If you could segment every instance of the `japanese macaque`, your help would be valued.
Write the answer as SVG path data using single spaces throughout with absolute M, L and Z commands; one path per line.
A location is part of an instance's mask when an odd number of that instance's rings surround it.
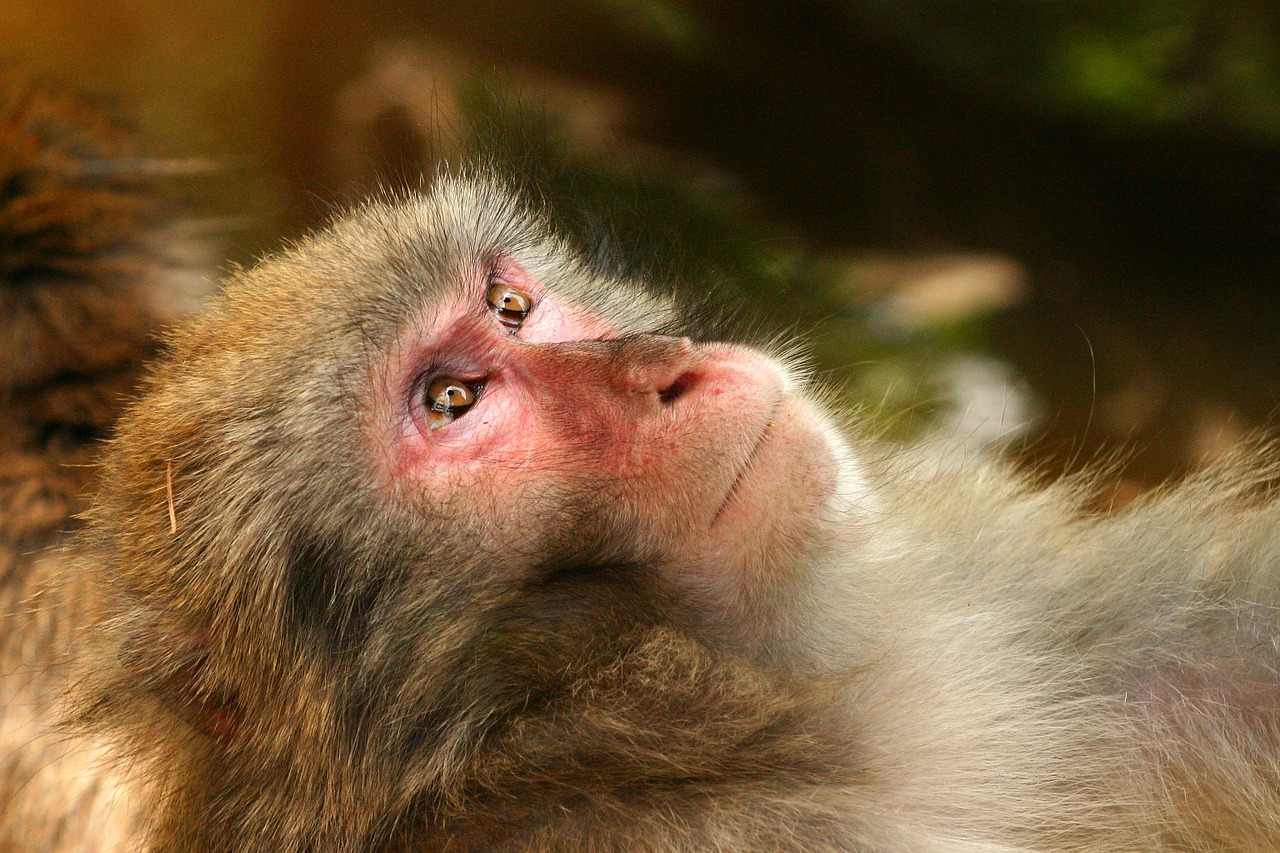
M 78 744 L 109 744 L 112 760 L 79 780 L 128 788 L 108 850 L 142 825 L 142 846 L 155 851 L 966 851 L 1256 851 L 1280 848 L 1280 678 L 1276 673 L 1280 509 L 1267 496 L 1271 468 L 1240 462 L 1109 516 L 1086 513 L 1081 483 L 1034 488 L 997 462 L 935 460 L 928 448 L 887 448 L 856 440 L 787 354 L 704 340 L 660 289 L 612 273 L 559 237 L 542 207 L 479 167 L 439 177 L 428 192 L 368 203 L 275 257 L 230 278 L 207 311 L 175 330 L 107 447 L 87 528 L 8 642 L 15 650 L 49 644 L 41 619 L 76 629 L 68 699 Z
M 370 203 L 228 283 L 209 311 L 174 333 L 111 444 L 78 575 L 96 605 L 79 692 L 80 722 L 110 736 L 151 795 L 144 808 L 151 850 L 307 850 L 1252 851 L 1280 848 L 1280 681 L 1276 676 L 1280 509 L 1265 497 L 1268 472 L 1242 465 L 1194 480 L 1111 517 L 1085 514 L 1078 486 L 1030 487 L 996 463 L 935 464 L 926 450 L 888 450 L 851 440 L 790 360 L 744 346 L 699 340 L 666 297 L 598 269 L 550 231 L 543 211 L 479 169 L 437 179 L 429 193 Z

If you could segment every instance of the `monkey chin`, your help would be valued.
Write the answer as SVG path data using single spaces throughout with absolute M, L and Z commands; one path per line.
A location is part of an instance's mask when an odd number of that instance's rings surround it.
M 776 600 L 779 592 L 804 580 L 798 575 L 831 548 L 852 515 L 865 513 L 873 502 L 864 474 L 847 443 L 824 410 L 795 389 L 789 377 L 782 382 L 783 394 L 762 424 L 760 434 L 711 520 L 705 539 L 705 549 L 694 560 L 701 583 L 727 612 L 754 611 L 760 601 Z

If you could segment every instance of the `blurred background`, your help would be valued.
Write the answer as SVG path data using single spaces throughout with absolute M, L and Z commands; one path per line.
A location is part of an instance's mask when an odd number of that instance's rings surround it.
M 459 157 L 478 136 L 520 149 L 550 186 L 620 199 L 617 230 L 646 229 L 682 281 L 744 305 L 756 329 L 799 329 L 809 338 L 820 370 L 890 435 L 937 427 L 979 443 L 1001 435 L 1034 467 L 1050 476 L 1104 459 L 1118 459 L 1114 501 L 1211 459 L 1257 430 L 1275 430 L 1280 392 L 1280 5 L 1271 0 L 914 0 L 191 0 L 0 0 L 0 60 L 95 93 L 136 126 L 149 152 L 191 167 L 174 190 L 207 222 L 229 264 L 246 263 L 384 179 L 403 183 L 433 159 Z

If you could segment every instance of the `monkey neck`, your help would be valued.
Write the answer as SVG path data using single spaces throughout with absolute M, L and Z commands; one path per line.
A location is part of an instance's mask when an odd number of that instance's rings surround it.
M 813 681 L 800 684 L 740 659 L 719 659 L 702 645 L 673 630 L 652 629 L 617 659 L 586 674 L 540 707 L 516 716 L 487 745 L 447 804 L 432 811 L 430 831 L 480 840 L 507 836 L 515 825 L 527 832 L 549 819 L 570 821 L 582 828 L 615 806 L 638 812 L 660 808 L 665 797 L 680 800 L 694 793 L 710 797 L 751 784 L 777 789 L 852 776 L 848 734 L 835 731 L 831 709 L 837 702 L 838 684 Z

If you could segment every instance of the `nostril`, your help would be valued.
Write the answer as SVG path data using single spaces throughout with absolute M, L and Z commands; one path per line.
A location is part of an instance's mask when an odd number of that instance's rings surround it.
M 694 375 L 692 371 L 687 371 L 677 376 L 675 380 L 666 387 L 658 391 L 658 398 L 663 404 L 668 404 L 673 402 L 686 392 L 693 383 Z

